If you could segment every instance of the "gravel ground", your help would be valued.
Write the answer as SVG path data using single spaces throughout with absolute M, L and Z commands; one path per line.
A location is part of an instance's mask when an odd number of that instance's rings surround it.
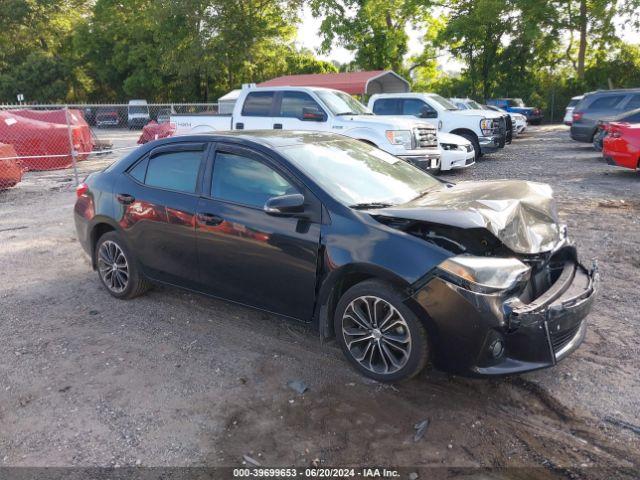
M 636 306 L 640 263 L 640 177 L 636 172 L 608 167 L 588 145 L 570 141 L 566 127 L 536 127 L 502 151 L 485 157 L 470 169 L 444 175 L 452 181 L 510 178 L 549 182 L 555 189 L 561 215 L 585 260 L 599 259 L 602 278 L 600 296 L 589 318 L 590 325 L 584 346 L 554 368 L 516 377 L 491 380 L 471 380 L 428 370 L 414 380 L 393 386 L 375 383 L 358 375 L 348 365 L 335 344 L 321 344 L 317 335 L 304 326 L 240 306 L 160 286 L 134 301 L 116 301 L 104 291 L 76 239 L 72 220 L 73 186 L 71 171 L 30 173 L 19 186 L 0 195 L 0 466 L 241 466 L 245 454 L 265 465 L 391 465 L 399 467 L 520 467 L 509 472 L 522 478 L 631 478 L 640 466 L 640 315 Z M 287 382 L 299 378 L 310 386 L 302 396 L 287 388 Z M 108 156 L 79 164 L 82 173 L 112 161 Z M 415 423 L 430 420 L 424 438 L 414 443 Z

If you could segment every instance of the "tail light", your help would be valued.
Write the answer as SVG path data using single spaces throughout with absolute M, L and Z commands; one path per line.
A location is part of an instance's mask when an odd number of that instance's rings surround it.
M 622 135 L 620 131 L 618 130 L 612 130 L 614 131 L 610 131 L 610 136 L 614 138 L 620 138 Z
M 575 112 L 572 114 L 572 118 L 574 122 L 579 121 L 581 120 L 583 116 L 583 112 Z
M 80 183 L 76 188 L 76 194 L 78 198 L 83 197 L 87 192 L 89 188 L 87 184 L 83 182 L 84 183 Z

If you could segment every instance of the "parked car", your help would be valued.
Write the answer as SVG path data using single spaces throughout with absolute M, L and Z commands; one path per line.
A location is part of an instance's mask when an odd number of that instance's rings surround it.
M 542 110 L 536 107 L 527 107 L 521 98 L 500 98 L 498 99 L 490 99 L 486 101 L 486 105 L 493 105 L 502 108 L 508 112 L 519 113 L 525 116 L 528 122 L 533 125 L 539 125 L 542 121 L 544 116 Z
M 509 113 L 505 111 L 501 111 L 500 109 L 492 109 L 480 104 L 469 98 L 454 98 L 456 97 L 448 99 L 461 110 L 469 110 L 486 111 L 499 112 L 503 118 L 505 123 L 506 129 L 505 144 L 511 144 L 514 133 L 514 128 L 512 119 Z
M 609 164 L 636 170 L 640 170 L 640 123 L 614 122 L 610 122 L 607 127 L 608 133 L 603 140 L 603 156 Z
M 487 109 L 502 113 L 507 115 L 510 117 L 512 125 L 512 129 L 515 135 L 520 135 L 524 133 L 528 125 L 526 117 L 523 115 L 518 113 L 508 112 L 505 110 L 495 106 L 489 105 L 482 105 Z
M 570 131 L 571 138 L 578 141 L 592 143 L 598 127 L 597 121 L 605 117 L 617 115 L 640 107 L 640 88 L 634 89 L 621 89 L 592 92 L 585 94 L 583 99 L 575 106 L 572 116 L 572 123 Z
M 363 374 L 380 381 L 396 381 L 417 374 L 429 361 L 444 370 L 482 376 L 516 373 L 553 366 L 580 345 L 587 329 L 584 320 L 595 298 L 597 273 L 578 262 L 576 249 L 559 221 L 549 185 L 516 180 L 446 183 L 384 151 L 360 141 L 332 133 L 264 130 L 166 138 L 148 143 L 100 172 L 92 173 L 78 188 L 74 212 L 78 237 L 104 287 L 114 298 L 129 299 L 144 293 L 153 281 L 179 286 L 312 324 L 326 337 L 335 337 L 349 361 Z
M 265 129 L 326 131 L 338 133 L 368 143 L 409 162 L 425 170 L 436 171 L 441 168 L 441 151 L 438 146 L 437 131 L 433 126 L 424 120 L 401 118 L 384 118 L 375 116 L 363 105 L 347 93 L 331 89 L 310 87 L 246 87 L 239 95 L 231 115 L 209 114 L 171 114 L 171 122 L 177 126 L 176 134 L 237 130 L 260 130 Z
M 127 124 L 129 129 L 140 129 L 150 122 L 150 117 L 149 108 L 146 100 L 130 100 L 128 105 L 127 114 Z
M 91 126 L 95 126 L 95 120 L 97 108 L 93 107 L 84 107 L 82 110 L 82 114 L 87 124 Z
M 597 130 L 593 141 L 594 149 L 601 152 L 603 148 L 603 141 L 608 133 L 608 126 L 612 123 L 628 123 L 635 124 L 640 123 L 640 108 L 614 116 L 608 117 L 598 120 L 597 125 Z
M 436 94 L 430 93 L 397 93 L 393 94 L 375 94 L 370 97 L 368 106 L 376 115 L 385 116 L 403 116 L 411 118 L 417 117 L 437 127 L 440 132 L 450 133 L 464 137 L 473 144 L 476 155 L 476 160 L 483 154 L 493 152 L 505 145 L 506 127 L 501 120 L 501 115 L 491 112 L 468 110 L 460 110 L 448 100 Z
M 441 166 L 440 171 L 446 171 L 466 168 L 475 164 L 476 155 L 473 144 L 463 137 L 448 133 L 438 132 L 438 141 L 441 152 Z M 438 170 L 433 173 L 439 173 Z
M 95 125 L 98 127 L 116 127 L 120 125 L 120 118 L 117 107 L 101 107 L 97 109 L 95 117 Z
M 564 124 L 571 127 L 573 112 L 575 107 L 584 97 L 584 95 L 580 95 L 572 97 L 565 110 L 565 114 L 563 120 Z

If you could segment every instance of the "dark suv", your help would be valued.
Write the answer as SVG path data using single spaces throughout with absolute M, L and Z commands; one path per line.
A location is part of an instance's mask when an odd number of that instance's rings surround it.
M 598 121 L 603 118 L 617 115 L 640 107 L 640 88 L 633 89 L 625 89 L 598 91 L 585 94 L 584 98 L 575 106 L 570 133 L 572 139 L 583 142 L 592 142 L 597 131 L 598 125 Z

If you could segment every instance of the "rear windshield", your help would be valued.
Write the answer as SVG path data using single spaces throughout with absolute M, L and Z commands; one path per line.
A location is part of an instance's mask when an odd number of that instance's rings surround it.
M 580 99 L 573 99 L 568 103 L 567 107 L 574 107 L 579 103 Z

